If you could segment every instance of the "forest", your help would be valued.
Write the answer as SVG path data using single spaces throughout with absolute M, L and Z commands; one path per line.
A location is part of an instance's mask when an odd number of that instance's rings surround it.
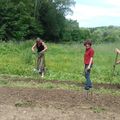
M 34 39 L 37 37 L 39 37 L 43 39 L 48 42 L 69 42 L 76 41 L 81 43 L 86 39 L 93 39 L 91 40 L 95 43 L 110 42 L 120 41 L 120 27 L 118 26 L 104 26 L 92 28 L 84 28 L 80 27 L 78 22 L 76 20 L 66 19 L 66 15 L 71 14 L 72 16 L 73 12 L 71 9 L 71 6 L 75 6 L 75 1 L 73 0 L 42 0 L 44 1 L 38 0 L 0 0 L 0 41 L 24 41 L 32 39 Z

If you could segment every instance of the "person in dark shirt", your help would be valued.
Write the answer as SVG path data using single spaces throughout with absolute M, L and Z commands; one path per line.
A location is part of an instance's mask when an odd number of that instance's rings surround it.
M 84 56 L 84 65 L 85 67 L 84 68 L 86 81 L 85 84 L 85 89 L 88 90 L 91 88 L 92 88 L 92 83 L 90 79 L 90 73 L 93 63 L 94 50 L 93 49 L 91 46 L 92 46 L 92 42 L 90 40 L 86 40 L 84 43 L 85 48 L 86 48 Z
M 36 48 L 37 50 L 37 55 L 38 53 L 37 60 L 37 66 L 36 70 L 41 74 L 41 77 L 44 77 L 45 67 L 45 55 L 44 54 L 47 49 L 47 47 L 45 43 L 43 42 L 44 41 L 39 38 L 38 39 L 37 37 L 36 42 L 32 47 L 32 51 L 34 54 Z

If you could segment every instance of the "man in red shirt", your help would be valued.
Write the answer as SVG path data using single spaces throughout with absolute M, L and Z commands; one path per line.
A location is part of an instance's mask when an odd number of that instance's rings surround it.
M 90 71 L 93 64 L 93 60 L 94 52 L 93 48 L 90 46 L 92 46 L 92 42 L 90 40 L 86 40 L 84 43 L 84 45 L 86 49 L 84 56 L 84 60 L 85 68 L 84 67 L 85 72 L 85 76 L 86 80 L 85 85 L 85 89 L 88 90 L 91 88 L 92 88 L 92 83 L 90 79 Z

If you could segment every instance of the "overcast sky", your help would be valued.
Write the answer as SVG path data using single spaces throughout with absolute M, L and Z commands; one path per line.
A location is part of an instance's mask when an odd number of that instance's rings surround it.
M 74 15 L 68 15 L 67 18 L 72 18 L 70 19 L 77 20 L 79 22 L 79 26 L 82 27 L 91 27 L 106 26 L 111 25 L 120 26 L 120 0 L 75 0 L 76 2 L 76 4 L 73 8 L 72 6 L 73 14 Z

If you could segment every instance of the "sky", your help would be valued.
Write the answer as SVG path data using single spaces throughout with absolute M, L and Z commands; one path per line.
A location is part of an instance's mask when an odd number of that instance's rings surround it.
M 77 23 L 78 21 L 80 27 L 92 27 L 107 26 L 112 25 L 116 26 L 120 26 L 120 0 L 75 0 L 76 3 L 74 7 L 71 7 L 71 8 L 73 11 L 73 15 L 68 15 L 67 18 L 70 19 L 77 20 Z

